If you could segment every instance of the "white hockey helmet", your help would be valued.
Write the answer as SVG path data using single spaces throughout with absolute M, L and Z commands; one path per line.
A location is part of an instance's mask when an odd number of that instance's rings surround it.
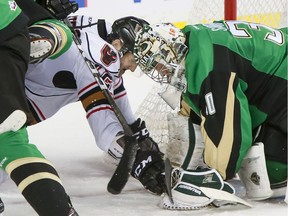
M 182 88 L 186 86 L 180 86 L 185 85 L 183 81 L 184 71 L 183 67 L 181 66 L 181 62 L 185 56 L 188 49 L 186 45 L 184 44 L 186 39 L 184 33 L 181 32 L 181 30 L 170 23 L 163 23 L 154 25 L 145 26 L 137 33 L 135 41 L 134 51 L 134 55 L 136 63 L 138 64 L 142 71 L 155 81 L 162 83 L 169 83 L 177 87 Z M 178 69 L 182 67 L 181 70 Z

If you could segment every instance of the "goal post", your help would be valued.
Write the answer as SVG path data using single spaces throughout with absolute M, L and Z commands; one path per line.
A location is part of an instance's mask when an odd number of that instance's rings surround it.
M 236 20 L 237 18 L 237 0 L 225 0 L 224 3 L 224 19 L 227 20 Z

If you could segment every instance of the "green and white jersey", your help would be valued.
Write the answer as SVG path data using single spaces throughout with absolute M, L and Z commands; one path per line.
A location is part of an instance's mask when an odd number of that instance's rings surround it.
M 253 130 L 264 122 L 268 123 L 287 133 L 287 35 L 287 28 L 276 29 L 260 24 L 237 21 L 218 21 L 211 24 L 200 24 L 187 26 L 182 30 L 186 35 L 189 48 L 186 58 L 185 66 L 186 68 L 187 90 L 184 94 L 184 98 L 194 112 L 198 114 L 202 120 L 201 124 L 202 132 L 205 143 L 205 162 L 219 171 L 224 178 L 231 178 L 239 169 L 243 158 L 252 144 L 253 140 Z

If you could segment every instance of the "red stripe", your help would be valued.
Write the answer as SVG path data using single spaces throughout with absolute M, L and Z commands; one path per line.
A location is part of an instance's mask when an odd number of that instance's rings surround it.
M 116 97 L 114 97 L 114 99 L 118 99 L 126 95 L 126 92 L 122 93 L 124 94 L 119 95 Z
M 33 100 L 29 99 L 32 103 L 34 107 L 35 110 L 36 108 L 36 110 L 42 119 L 43 120 L 45 120 L 46 119 L 44 115 L 40 109 Z
M 88 85 L 79 91 L 78 94 L 79 95 L 86 90 L 92 86 L 97 84 L 96 80 L 95 82 L 92 83 Z
M 86 115 L 86 118 L 89 118 L 93 113 L 103 110 L 113 110 L 111 106 L 106 106 L 108 107 L 102 107 L 98 109 L 93 110 Z
M 119 84 L 123 83 L 122 82 L 122 78 L 119 78 L 118 81 L 114 86 L 117 88 Z

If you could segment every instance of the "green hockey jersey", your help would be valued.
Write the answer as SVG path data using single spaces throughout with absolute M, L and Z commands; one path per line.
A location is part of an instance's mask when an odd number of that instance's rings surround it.
M 239 169 L 243 158 L 253 143 L 253 131 L 264 122 L 276 127 L 287 133 L 287 37 L 287 28 L 276 29 L 260 24 L 237 21 L 219 21 L 209 24 L 186 25 L 182 30 L 187 38 L 186 42 L 189 48 L 185 61 L 187 89 L 184 95 L 184 99 L 195 113 L 202 117 L 201 125 L 205 146 L 205 162 L 219 171 L 224 178 L 232 178 Z

